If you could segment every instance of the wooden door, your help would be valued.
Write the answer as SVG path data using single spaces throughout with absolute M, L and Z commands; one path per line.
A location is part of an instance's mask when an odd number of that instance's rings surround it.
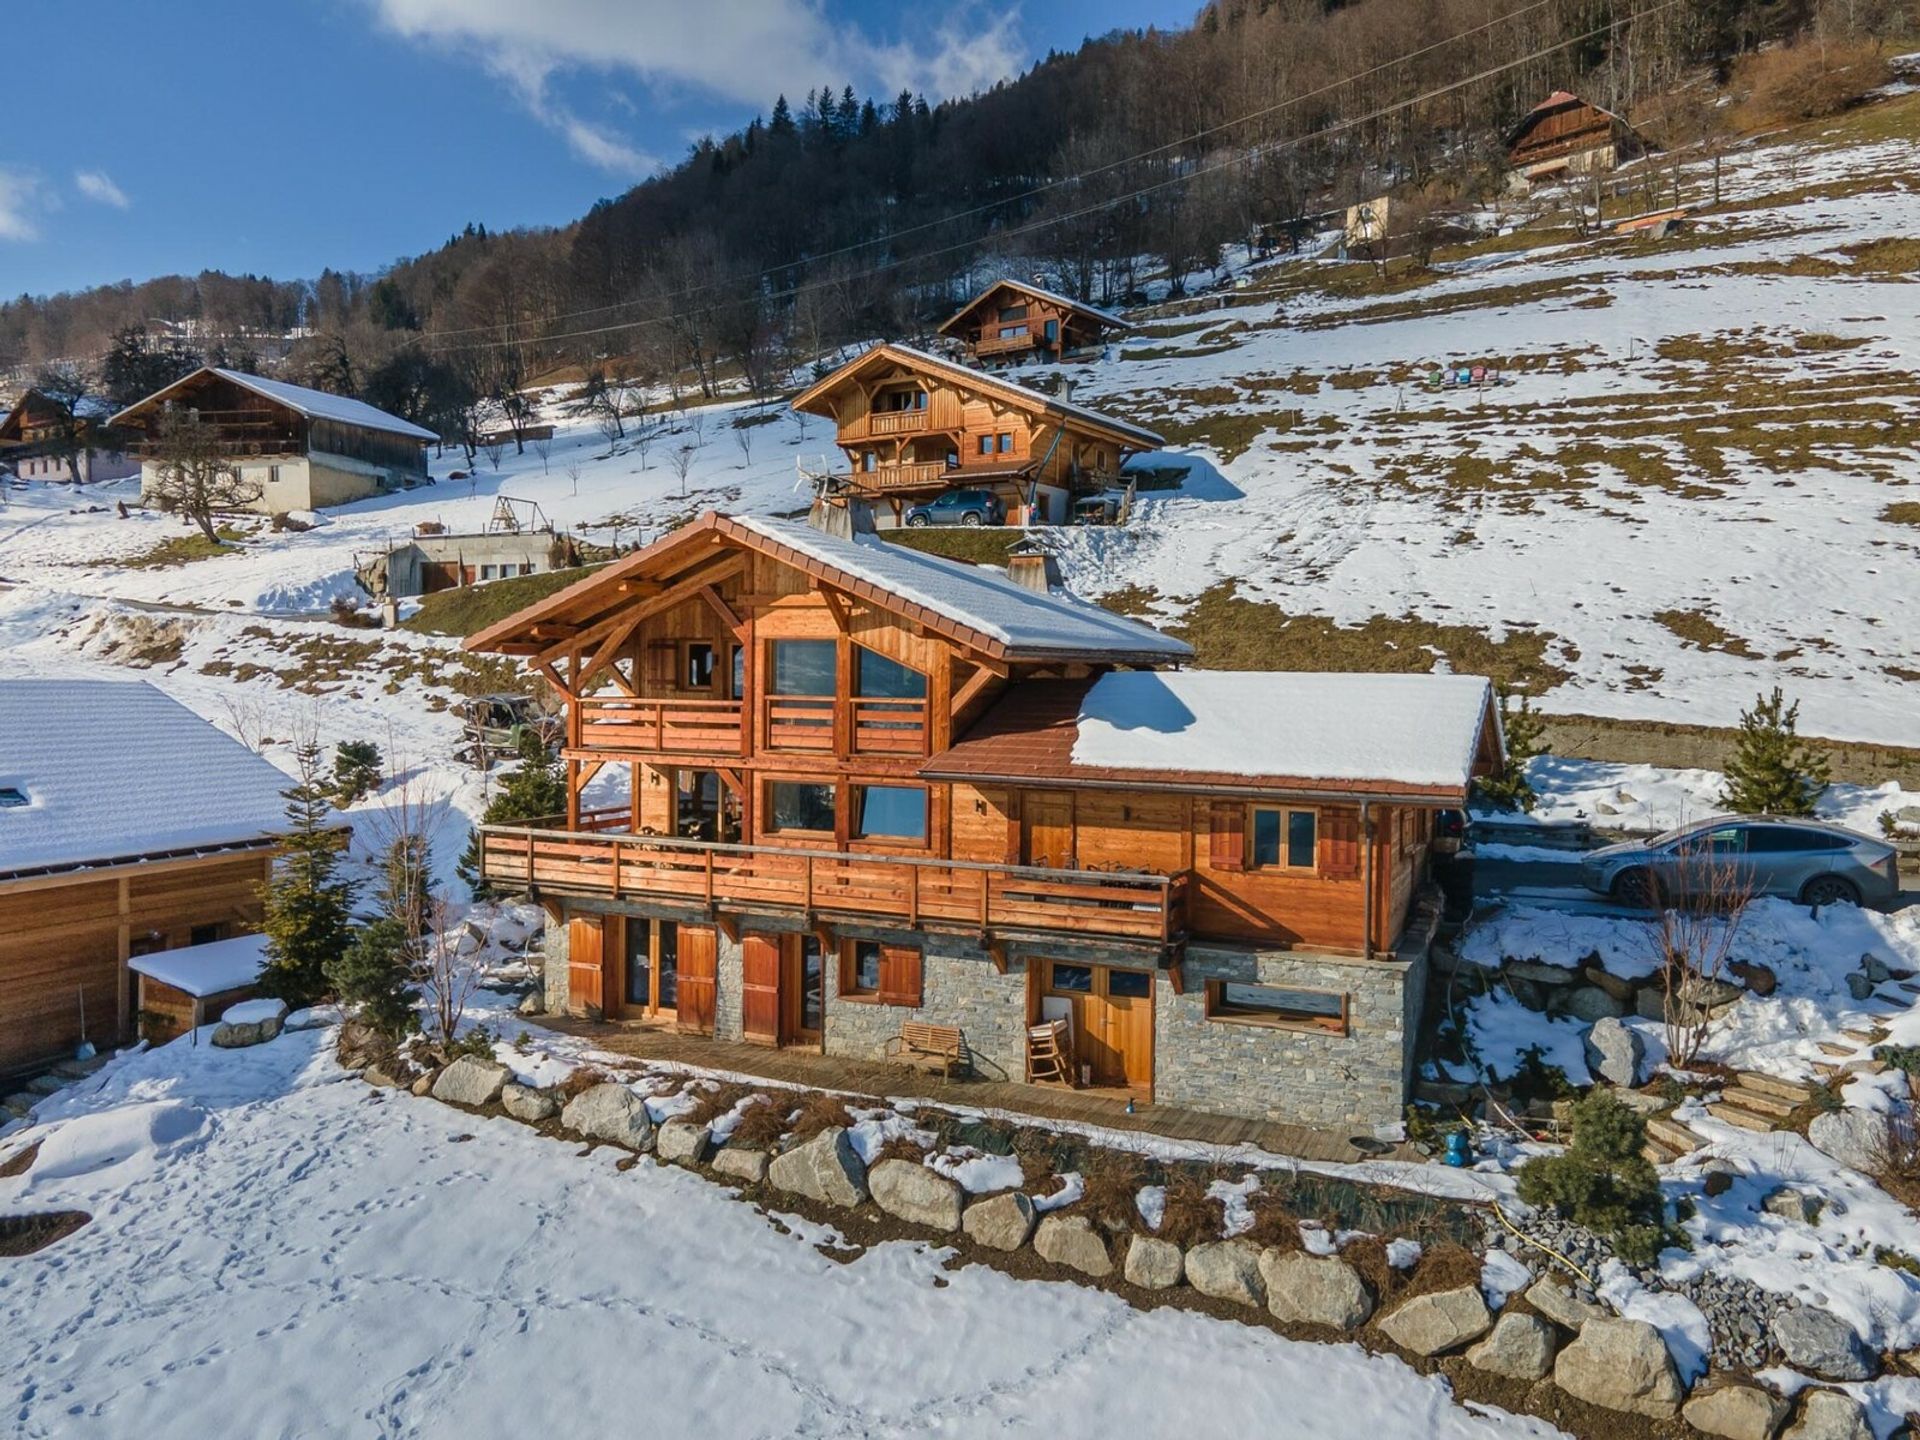
M 744 1037 L 751 1042 L 777 1046 L 780 1036 L 780 978 L 782 947 L 778 937 L 748 932 L 742 935 L 742 1023 Z
M 684 1032 L 711 1035 L 714 1030 L 717 989 L 717 932 L 713 927 L 683 925 L 679 927 L 677 1028 Z
M 576 916 L 569 921 L 569 1008 L 577 1012 L 603 1014 L 605 949 L 601 916 Z
M 1070 792 L 1026 791 L 1021 798 L 1023 861 L 1029 865 L 1062 869 L 1073 868 L 1073 797 Z
M 788 935 L 783 938 L 780 1005 L 781 1021 L 779 1043 L 783 1045 L 818 1046 L 822 1040 L 826 952 L 815 935 Z
M 1151 1088 L 1153 1045 L 1153 977 L 1151 972 L 1107 967 L 1102 970 L 1099 980 L 1104 1029 L 1100 1037 L 1101 1060 L 1095 1070 L 1097 1082 L 1140 1088 Z

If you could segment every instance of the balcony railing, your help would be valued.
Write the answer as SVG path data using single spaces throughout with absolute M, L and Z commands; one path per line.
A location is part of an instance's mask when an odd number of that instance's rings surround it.
M 610 899 L 678 900 L 706 907 L 786 910 L 805 916 L 842 916 L 897 921 L 914 928 L 928 922 L 982 931 L 1052 931 L 1090 937 L 1170 943 L 1185 935 L 1187 878 L 1138 872 L 1091 872 L 907 857 L 725 844 L 608 832 L 578 833 L 542 828 L 482 826 L 482 866 L 491 884 Z
M 837 702 L 834 696 L 796 696 L 774 695 L 765 701 L 767 747 L 771 749 L 831 753 L 835 750 L 835 713 Z
M 1030 332 L 1009 337 L 993 336 L 983 336 L 974 347 L 976 355 L 987 355 L 1022 351 L 1034 348 L 1040 343 L 1037 335 Z
M 855 697 L 850 700 L 854 752 L 862 754 L 924 754 L 926 750 L 927 722 L 927 701 L 920 698 L 887 699 Z
M 687 754 L 739 756 L 743 751 L 742 703 L 729 700 L 674 699 L 592 696 L 580 700 L 580 741 L 582 749 L 623 754 Z
M 929 412 L 922 408 L 894 411 L 876 411 L 869 418 L 868 430 L 870 435 L 877 436 L 919 432 L 929 428 Z
M 951 474 L 957 481 L 959 472 L 942 461 L 896 465 L 882 465 L 870 470 L 858 470 L 849 477 L 857 487 L 871 492 L 897 488 L 923 486 L 939 482 Z

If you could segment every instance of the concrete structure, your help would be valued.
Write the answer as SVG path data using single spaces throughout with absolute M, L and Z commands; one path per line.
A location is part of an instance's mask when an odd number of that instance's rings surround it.
M 544 573 L 578 564 L 578 553 L 570 538 L 549 531 L 488 533 L 416 535 L 356 564 L 356 579 L 372 596 L 404 598 L 500 579 Z

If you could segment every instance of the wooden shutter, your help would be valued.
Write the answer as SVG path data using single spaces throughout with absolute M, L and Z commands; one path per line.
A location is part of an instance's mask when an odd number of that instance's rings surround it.
M 777 937 L 745 932 L 741 937 L 742 957 L 742 1027 L 745 1038 L 752 1043 L 778 1044 L 779 1026 L 779 976 L 781 960 L 781 947 Z
M 886 1004 L 917 1008 L 922 1004 L 923 970 L 922 950 L 914 947 L 883 945 L 880 952 L 878 999 Z
M 648 644 L 645 651 L 645 679 L 649 688 L 673 688 L 678 680 L 678 645 L 672 641 L 656 641 Z
M 1240 871 L 1245 869 L 1245 842 L 1246 806 L 1236 802 L 1216 802 L 1210 807 L 1211 829 L 1209 863 L 1212 869 L 1222 871 Z
M 1322 809 L 1319 813 L 1318 855 L 1320 875 L 1328 879 L 1352 879 L 1360 875 L 1360 830 L 1358 812 L 1352 809 Z
M 677 1028 L 683 1032 L 711 1035 L 714 1029 L 717 991 L 717 931 L 711 926 L 683 926 L 678 927 Z
M 596 916 L 575 916 L 569 922 L 569 1009 L 579 1013 L 597 1015 L 603 1012 L 604 993 L 603 984 L 605 949 L 601 917 Z

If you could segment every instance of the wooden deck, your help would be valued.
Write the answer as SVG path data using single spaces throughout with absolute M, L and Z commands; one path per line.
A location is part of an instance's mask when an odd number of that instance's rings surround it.
M 658 1027 L 589 1021 L 563 1016 L 544 1016 L 541 1026 L 586 1039 L 604 1050 L 637 1059 L 747 1075 L 790 1084 L 881 1097 L 911 1097 L 957 1107 L 1003 1110 L 1041 1118 L 1150 1134 L 1184 1142 L 1214 1146 L 1250 1145 L 1268 1152 L 1309 1160 L 1351 1163 L 1384 1158 L 1418 1161 L 1424 1158 L 1404 1143 L 1385 1154 L 1368 1155 L 1352 1146 L 1350 1134 L 1281 1123 L 1219 1116 L 1162 1105 L 1139 1105 L 1133 1114 L 1126 1113 L 1123 1091 L 1080 1090 L 958 1077 L 945 1084 L 938 1075 L 910 1065 L 848 1059 L 799 1048 L 776 1049 L 689 1036 Z

